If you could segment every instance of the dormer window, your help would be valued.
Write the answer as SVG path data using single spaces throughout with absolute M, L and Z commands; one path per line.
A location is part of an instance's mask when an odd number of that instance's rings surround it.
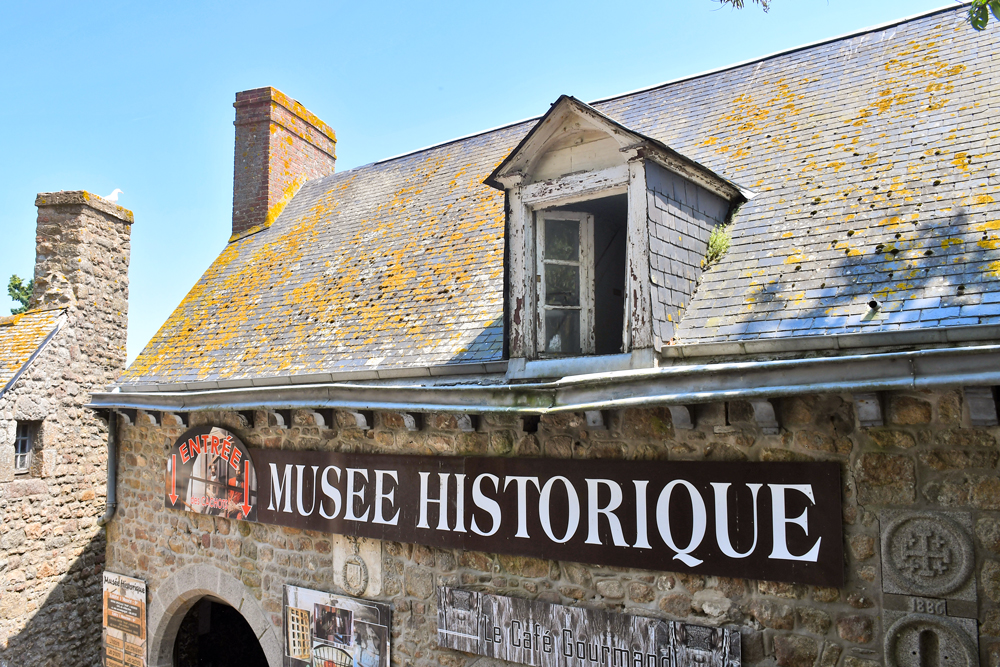
M 540 357 L 548 357 L 619 354 L 623 352 L 623 336 L 626 240 L 626 196 L 620 195 L 535 211 L 537 305 L 539 310 L 537 321 Z
M 725 221 L 732 204 L 745 199 L 737 187 L 655 140 L 628 129 L 589 106 L 566 96 L 560 98 L 485 182 L 506 191 L 509 205 L 506 234 L 509 351 L 514 376 L 546 378 L 549 371 L 564 372 L 568 358 L 581 358 L 573 368 L 581 372 L 653 366 L 655 349 L 673 337 L 674 327 L 693 291 L 712 227 Z M 589 356 L 602 358 L 588 365 L 581 360 Z
M 541 212 L 536 219 L 538 304 L 540 308 L 539 327 L 539 340 L 543 341 L 545 355 L 569 355 L 592 354 L 594 349 L 593 323 L 594 319 L 593 242 L 593 216 L 582 212 Z

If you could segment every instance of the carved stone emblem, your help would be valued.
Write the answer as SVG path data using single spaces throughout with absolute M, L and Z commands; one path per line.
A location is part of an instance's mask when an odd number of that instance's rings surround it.
M 907 614 L 892 623 L 885 635 L 885 659 L 887 667 L 977 667 L 979 663 L 975 619 L 958 619 L 922 614 Z
M 333 558 L 332 567 L 334 578 L 334 584 L 350 595 L 357 597 L 369 597 L 378 595 L 381 591 L 382 581 L 381 554 L 381 545 L 379 541 L 363 538 L 334 535 L 331 540 L 331 547 Z
M 368 569 L 364 560 L 355 554 L 346 558 L 344 562 L 342 576 L 344 589 L 352 595 L 357 596 L 363 595 L 368 586 Z
M 967 530 L 951 517 L 940 513 L 888 513 L 883 517 L 882 552 L 884 577 L 883 588 L 886 592 L 922 596 L 967 598 L 966 590 L 974 565 L 974 550 Z

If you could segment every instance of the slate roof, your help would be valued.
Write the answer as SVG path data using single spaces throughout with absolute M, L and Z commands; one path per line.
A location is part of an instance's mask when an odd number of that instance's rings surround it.
M 628 128 L 658 140 L 758 195 L 741 209 L 733 225 L 731 250 L 703 279 L 675 334 L 675 342 L 689 343 L 1000 322 L 1000 177 L 991 165 L 1000 140 L 996 123 L 1000 74 L 997 30 L 972 31 L 960 6 L 871 31 L 599 102 L 593 106 Z M 121 379 L 125 384 L 274 377 L 377 367 L 384 368 L 498 360 L 502 355 L 503 277 L 503 194 L 481 183 L 534 125 L 528 121 L 307 183 L 270 229 L 228 245 Z M 868 313 L 872 296 L 882 304 L 877 314 Z
M 6 390 L 8 384 L 22 371 L 33 355 L 56 329 L 60 318 L 66 310 L 61 308 L 32 310 L 21 314 L 0 318 L 0 395 Z

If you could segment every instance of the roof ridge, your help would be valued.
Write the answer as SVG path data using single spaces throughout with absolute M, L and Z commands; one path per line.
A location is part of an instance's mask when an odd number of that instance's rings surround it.
M 61 310 L 67 310 L 67 306 L 48 306 L 50 307 L 36 308 L 29 309 L 19 313 L 13 313 L 10 315 L 4 316 L 0 316 L 0 326 L 5 326 L 14 325 L 26 315 Z
M 957 10 L 968 6 L 971 2 L 967 1 L 956 5 L 942 7 L 850 32 L 804 44 L 743 61 L 661 82 L 653 85 L 598 99 L 587 103 L 592 106 L 665 87 L 671 85 L 731 70 L 751 64 L 765 61 L 823 45 L 882 30 L 931 16 Z M 521 124 L 539 120 L 545 113 L 475 132 L 413 150 L 398 154 L 355 167 L 330 176 L 341 176 L 356 171 L 408 157 L 476 137 L 511 128 Z
M 972 2 L 963 2 L 955 0 L 958 4 L 931 10 L 846 33 L 818 40 L 750 59 L 689 75 L 683 76 L 645 87 L 599 99 L 589 103 L 594 105 L 648 92 L 671 85 L 703 77 L 728 71 L 787 55 L 866 34 L 876 32 L 938 14 L 954 11 L 968 6 Z

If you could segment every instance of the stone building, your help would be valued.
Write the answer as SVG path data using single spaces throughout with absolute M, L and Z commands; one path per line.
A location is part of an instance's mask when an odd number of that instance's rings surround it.
M 101 579 L 105 556 L 105 534 L 99 523 L 105 506 L 107 424 L 85 407 L 93 389 L 107 387 L 124 369 L 132 212 L 85 192 L 39 193 L 34 291 L 27 312 L 0 319 L 0 517 L 0 665 L 92 665 L 100 645 Z
M 259 665 L 332 664 L 335 647 L 361 646 L 339 629 L 375 603 L 391 604 L 391 665 L 501 666 L 500 655 L 533 664 L 735 664 L 804 667 L 1000 664 L 1000 455 L 994 387 L 1000 383 L 1000 276 L 995 64 L 998 32 L 974 33 L 961 6 L 590 104 L 563 96 L 541 117 L 336 174 L 334 133 L 297 102 L 270 88 L 237 94 L 233 235 L 227 246 L 112 390 L 94 395 L 91 405 L 129 415 L 117 430 L 119 506 L 108 532 L 107 570 L 144 580 L 149 589 L 148 654 L 151 666 L 179 664 L 231 644 L 253 647 Z M 569 627 L 542 629 L 532 657 L 509 621 L 493 636 L 482 623 L 487 605 L 636 626 L 651 622 L 670 637 L 648 656 L 559 636 Z M 303 589 L 370 602 L 293 604 Z M 574 659 L 544 658 L 550 630 Z

